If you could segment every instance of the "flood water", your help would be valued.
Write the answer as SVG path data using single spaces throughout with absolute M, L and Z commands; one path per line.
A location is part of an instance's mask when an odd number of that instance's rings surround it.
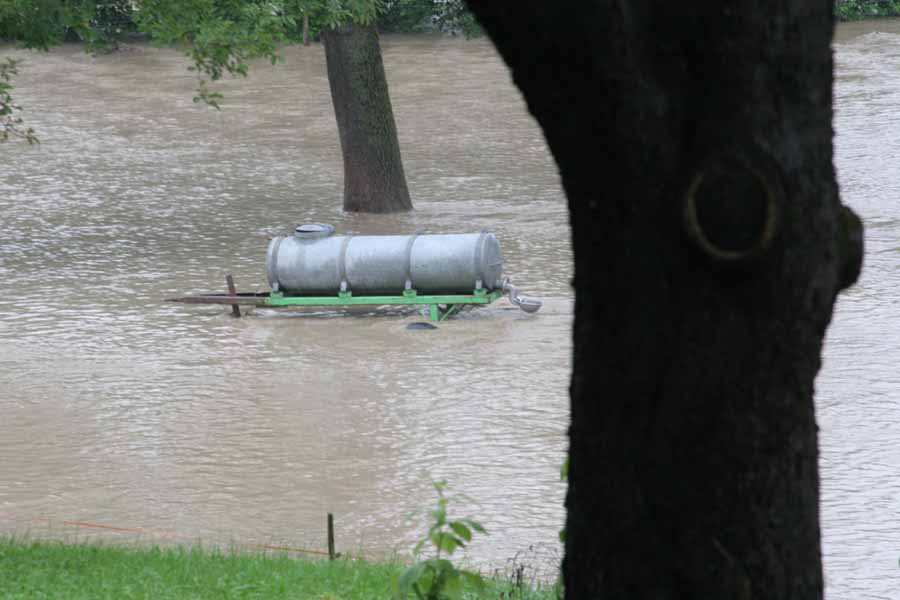
M 0 361 L 0 507 L 7 528 L 43 530 L 33 517 L 55 519 L 49 527 L 70 536 L 106 535 L 107 530 L 65 525 L 74 521 L 143 529 L 206 543 L 252 543 L 325 548 L 326 512 L 335 513 L 337 548 L 371 557 L 408 554 L 422 530 L 420 515 L 434 504 L 433 480 L 447 479 L 460 516 L 478 516 L 492 535 L 472 548 L 475 561 L 498 563 L 537 543 L 557 548 L 564 490 L 558 474 L 565 450 L 571 309 L 569 232 L 563 194 L 542 137 L 489 43 L 436 38 L 387 38 L 383 50 L 415 212 L 397 216 L 349 216 L 341 212 L 343 174 L 338 138 L 321 46 L 288 48 L 282 65 L 254 70 L 250 79 L 226 82 L 221 113 L 191 103 L 196 85 L 180 52 L 141 46 L 95 59 L 72 47 L 29 58 L 16 88 L 43 143 L 34 149 L 20 143 L 0 147 L 8 167 L 0 184 Z M 309 221 L 333 223 L 339 232 L 383 233 L 495 231 L 503 245 L 508 273 L 524 292 L 546 300 L 539 316 L 528 316 L 504 301 L 441 324 L 438 331 L 407 331 L 407 324 L 428 319 L 418 311 L 288 313 L 262 309 L 238 321 L 220 308 L 163 304 L 164 297 L 222 289 L 228 272 L 244 291 L 266 290 L 265 255 L 268 239 Z
M 572 302 L 569 236 L 564 195 L 543 139 L 490 43 L 435 37 L 384 37 L 384 58 L 415 212 L 397 216 L 352 216 L 341 213 L 342 165 L 321 47 L 287 48 L 283 65 L 260 65 L 247 80 L 225 81 L 221 113 L 190 102 L 196 84 L 179 52 L 138 45 L 108 56 L 92 57 L 68 46 L 43 56 L 7 49 L 3 54 L 27 58 L 15 90 L 43 144 L 0 144 L 0 531 L 81 539 L 92 536 L 325 548 L 325 513 L 335 513 L 338 549 L 376 558 L 407 553 L 422 530 L 422 512 L 433 503 L 432 480 L 447 479 L 459 514 L 479 517 L 492 534 L 471 547 L 470 560 L 499 567 L 518 552 L 552 563 L 562 522 L 564 486 L 558 479 L 566 443 Z M 839 303 L 817 389 L 822 452 L 824 550 L 830 598 L 895 598 L 900 585 L 900 331 L 900 307 L 894 290 L 900 281 L 900 168 L 900 29 L 894 21 L 841 28 L 835 46 L 838 65 L 836 158 L 843 198 L 866 219 L 868 247 L 863 279 Z M 405 325 L 425 319 L 418 311 L 257 311 L 238 320 L 219 307 L 189 307 L 161 302 L 170 295 L 223 290 L 225 273 L 233 273 L 240 291 L 264 291 L 266 241 L 306 221 L 330 222 L 342 233 L 461 232 L 492 228 L 503 243 L 507 272 L 524 291 L 545 300 L 542 312 L 528 316 L 502 301 L 441 324 L 437 331 L 408 331 Z M 143 530 L 117 532 L 74 522 Z

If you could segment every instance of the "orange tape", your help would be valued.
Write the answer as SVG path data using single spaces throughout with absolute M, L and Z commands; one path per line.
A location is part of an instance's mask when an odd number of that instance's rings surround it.
M 180 539 L 174 532 L 166 532 L 135 528 L 109 525 L 78 521 L 61 521 L 62 525 L 69 526 L 98 529 L 127 533 L 133 533 L 154 536 L 169 539 Z M 312 549 L 304 549 L 286 546 L 280 546 L 265 544 L 232 543 L 238 547 L 287 552 L 311 554 L 323 556 L 330 556 L 327 551 Z M 44 517 L 28 519 L 32 523 L 53 523 L 51 519 Z M 11 520 L 19 520 L 16 515 L 5 513 L 0 513 L 0 518 Z
M 75 521 L 62 521 L 63 525 L 101 529 L 122 532 L 136 533 L 168 538 L 176 538 L 175 534 L 171 532 L 163 532 L 141 529 L 143 528 L 131 528 Z

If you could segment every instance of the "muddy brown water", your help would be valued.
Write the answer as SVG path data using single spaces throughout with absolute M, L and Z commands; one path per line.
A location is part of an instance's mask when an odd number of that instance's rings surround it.
M 325 548 L 325 513 L 336 514 L 338 548 L 376 557 L 409 553 L 433 499 L 431 480 L 448 479 L 458 514 L 480 517 L 492 535 L 472 545 L 470 560 L 499 568 L 520 551 L 534 562 L 552 563 L 563 518 L 564 487 L 558 476 L 565 449 L 572 296 L 567 212 L 554 164 L 507 71 L 488 42 L 426 37 L 384 37 L 384 56 L 415 212 L 391 216 L 354 216 L 341 213 L 341 161 L 321 48 L 287 48 L 283 65 L 260 65 L 247 80 L 223 82 L 224 109 L 219 113 L 191 103 L 195 82 L 179 52 L 136 45 L 110 56 L 91 57 L 70 46 L 39 55 L 6 49 L 2 54 L 26 58 L 15 90 L 43 144 L 0 144 L 0 501 L 0 532 L 82 539 L 90 537 L 271 544 Z M 822 453 L 822 519 L 829 598 L 895 598 L 900 585 L 900 307 L 895 289 L 900 281 L 900 167 L 900 26 L 893 20 L 839 27 L 835 48 L 837 61 L 836 160 L 843 196 L 867 221 L 867 266 L 860 284 L 840 299 L 817 386 Z M 169 295 L 223 289 L 225 273 L 233 273 L 241 290 L 265 291 L 264 257 L 267 240 L 305 221 L 331 222 L 339 230 L 365 233 L 495 230 L 503 245 L 507 271 L 524 291 L 544 298 L 544 310 L 531 317 L 503 302 L 464 314 L 432 331 L 408 331 L 405 325 L 425 319 L 414 310 L 255 312 L 237 321 L 219 307 L 185 307 L 160 302 Z M 138 533 L 97 530 L 74 522 L 143 529 Z

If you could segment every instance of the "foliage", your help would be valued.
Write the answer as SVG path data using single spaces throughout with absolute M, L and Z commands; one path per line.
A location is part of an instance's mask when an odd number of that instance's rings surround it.
M 4 142 L 9 140 L 10 136 L 20 137 L 26 140 L 31 144 L 37 143 L 38 139 L 30 127 L 23 129 L 23 119 L 17 114 L 22 110 L 21 106 L 15 104 L 10 94 L 12 77 L 18 73 L 17 67 L 20 62 L 11 58 L 7 58 L 0 63 L 0 141 Z
M 156 600 L 252 598 L 279 599 L 295 598 L 357 600 L 387 599 L 392 595 L 393 581 L 403 566 L 396 563 L 373 563 L 356 560 L 297 560 L 282 554 L 230 553 L 198 548 L 127 548 L 86 544 L 64 544 L 49 542 L 27 542 L 0 538 L 0 598 L 51 598 L 64 600 L 71 598 L 151 598 Z
M 480 36 L 482 31 L 474 15 L 463 0 L 434 0 L 435 10 L 435 21 L 440 31 L 453 34 L 462 34 L 468 38 Z
M 71 3 L 66 3 L 59 0 L 0 0 L 0 41 L 15 41 L 27 48 L 46 50 L 51 46 L 61 43 L 68 29 L 75 26 L 79 21 L 79 15 Z
M 334 28 L 349 23 L 364 25 L 369 25 L 374 22 L 383 4 L 383 0 L 320 0 L 317 15 L 321 26 Z
M 556 600 L 563 599 L 563 590 L 560 571 L 561 555 L 559 547 L 554 544 L 550 545 L 537 544 L 520 551 L 508 560 L 505 567 L 492 573 L 492 579 L 500 578 L 509 585 L 508 589 L 500 591 L 499 596 L 485 594 L 485 598 L 501 600 L 538 600 L 549 596 Z
M 386 600 L 392 596 L 396 578 L 403 568 L 398 562 L 374 563 L 361 560 L 316 561 L 290 558 L 284 554 L 226 553 L 210 549 L 192 548 L 121 547 L 19 540 L 0 537 L 0 598 L 53 598 L 62 600 L 80 598 L 152 598 L 156 600 L 252 598 L 280 599 L 305 598 L 312 600 Z M 492 580 L 488 584 L 489 597 L 541 600 L 557 600 L 553 589 L 527 583 L 515 588 L 513 582 Z
M 838 19 L 845 21 L 858 20 L 875 17 L 900 16 L 900 0 L 838 0 L 835 6 L 835 13 Z
M 133 3 L 129 0 L 107 0 L 103 2 L 87 0 L 0 0 L 0 40 L 19 42 L 23 47 L 44 50 L 65 40 L 86 42 L 88 51 L 106 51 L 115 48 L 121 36 L 135 30 L 133 18 Z
M 481 28 L 463 0 L 386 0 L 378 19 L 379 30 L 387 32 L 413 32 L 428 31 L 448 33 L 453 35 L 462 34 L 469 38 L 481 35 Z
M 187 53 L 193 63 L 192 68 L 213 81 L 220 79 L 225 73 L 235 76 L 246 76 L 249 69 L 249 61 L 256 58 L 265 58 L 274 63 L 279 61 L 278 46 L 285 41 L 300 39 L 302 16 L 309 16 L 314 33 L 324 27 L 335 27 L 349 23 L 368 25 L 376 19 L 382 0 L 144 0 L 138 13 L 137 23 L 141 30 L 149 34 L 155 42 L 163 44 L 188 44 Z M 222 95 L 208 91 L 206 80 L 201 80 L 198 95 L 193 99 L 219 109 L 218 101 Z
M 447 512 L 448 499 L 445 497 L 446 481 L 438 481 L 433 484 L 438 495 L 437 508 L 431 512 L 432 522 L 425 537 L 418 542 L 413 553 L 418 556 L 425 545 L 431 545 L 434 550 L 434 558 L 417 562 L 402 573 L 397 580 L 397 598 L 407 598 L 412 592 L 418 600 L 453 600 L 461 597 L 464 586 L 468 586 L 477 590 L 485 589 L 485 581 L 479 574 L 458 568 L 448 559 L 441 556 L 448 557 L 471 541 L 473 532 L 487 534 L 479 522 L 469 519 L 449 520 Z
M 274 63 L 279 60 L 278 46 L 285 41 L 299 39 L 302 34 L 300 22 L 307 15 L 314 37 L 322 27 L 335 27 L 349 23 L 368 25 L 378 20 L 389 30 L 404 31 L 430 29 L 475 35 L 480 31 L 463 0 L 142 0 L 137 4 L 131 0 L 0 0 L 0 40 L 16 41 L 26 48 L 45 50 L 69 38 L 84 41 L 89 52 L 114 51 L 123 35 L 137 31 L 149 34 L 155 43 L 186 45 L 194 70 L 201 74 L 195 101 L 218 109 L 222 94 L 209 90 L 208 81 L 218 81 L 224 74 L 247 76 L 251 59 L 264 58 Z M 15 135 L 35 144 L 38 140 L 31 128 L 22 129 L 21 108 L 12 101 L 10 80 L 17 72 L 18 62 L 8 59 L 0 69 L 0 143 Z
M 18 41 L 25 47 L 45 50 L 69 37 L 85 41 L 91 51 L 113 49 L 123 33 L 139 30 L 148 34 L 158 44 L 184 44 L 195 70 L 213 82 L 225 74 L 247 76 L 251 59 L 264 58 L 276 63 L 278 45 L 287 40 L 290 33 L 298 31 L 297 21 L 306 13 L 318 27 L 351 23 L 368 24 L 374 22 L 383 0 L 142 0 L 135 12 L 131 0 L 110 0 L 103 2 L 84 0 L 0 0 L 0 39 Z M 219 94 L 209 91 L 206 80 L 201 79 L 198 94 L 194 99 L 218 108 Z
M 378 18 L 378 27 L 381 32 L 400 33 L 426 31 L 432 30 L 432 18 L 435 4 L 433 0 L 387 0 Z
M 249 69 L 248 61 L 257 58 L 268 58 L 273 64 L 278 60 L 277 47 L 285 39 L 284 28 L 295 25 L 292 17 L 267 0 L 144 0 L 137 16 L 138 27 L 160 44 L 188 44 L 187 53 L 193 63 L 193 68 L 213 81 L 220 79 L 225 74 L 246 76 Z M 205 80 L 201 80 L 198 94 L 194 99 L 218 108 L 220 94 L 208 92 Z
M 293 18 L 293 24 L 287 26 L 285 32 L 287 39 L 299 42 L 302 38 L 302 16 L 307 16 L 309 20 L 310 33 L 311 39 L 318 39 L 322 29 L 353 23 L 353 24 L 368 25 L 377 20 L 379 14 L 384 10 L 385 0 L 282 0 L 278 5 L 278 10 Z
M 23 47 L 44 50 L 67 39 L 83 40 L 90 52 L 106 52 L 116 49 L 123 35 L 139 31 L 150 35 L 155 43 L 185 45 L 195 71 L 202 75 L 194 101 L 218 108 L 222 95 L 209 90 L 208 81 L 216 81 L 224 75 L 247 76 L 251 59 L 264 58 L 274 63 L 279 59 L 277 47 L 285 41 L 301 39 L 303 16 L 309 17 L 311 33 L 315 37 L 321 29 L 351 23 L 367 25 L 377 21 L 391 31 L 437 30 L 473 36 L 481 32 L 463 0 L 142 0 L 136 3 L 131 0 L 0 0 L 0 40 L 19 42 Z M 9 116 L 20 107 L 12 105 L 7 78 L 2 106 L 4 140 L 18 131 L 14 126 L 20 122 Z M 14 66 L 8 66 L 6 73 L 14 74 Z
M 135 4 L 130 0 L 109 0 L 102 2 L 92 2 L 88 0 L 80 0 L 81 25 L 71 32 L 78 39 L 87 43 L 89 50 L 96 52 L 109 52 L 119 48 L 119 42 L 125 34 L 136 32 L 137 28 L 135 21 Z

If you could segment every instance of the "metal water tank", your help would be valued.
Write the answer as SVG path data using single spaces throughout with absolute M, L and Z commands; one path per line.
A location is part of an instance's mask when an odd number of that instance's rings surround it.
M 499 242 L 494 234 L 487 232 L 467 234 L 361 235 L 334 235 L 334 228 L 330 225 L 315 223 L 298 226 L 293 236 L 275 237 L 268 246 L 266 264 L 268 281 L 273 290 L 298 295 L 334 294 L 340 291 L 352 291 L 355 295 L 398 294 L 413 288 L 420 294 L 457 293 L 469 294 L 479 288 L 491 290 L 504 288 L 502 255 Z

